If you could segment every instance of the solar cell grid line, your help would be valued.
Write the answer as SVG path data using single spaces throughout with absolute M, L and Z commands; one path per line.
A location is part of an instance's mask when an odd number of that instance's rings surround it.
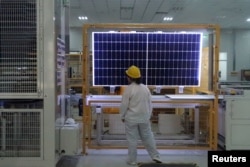
M 138 66 L 141 70 L 142 76 L 142 82 L 148 85 L 186 86 L 198 86 L 200 77 L 200 63 L 201 41 L 202 33 L 197 33 L 191 32 L 187 33 L 171 32 L 164 32 L 160 33 L 152 32 L 142 32 L 130 33 L 118 32 L 114 33 L 106 32 L 95 32 L 93 35 L 93 64 L 94 70 L 93 81 L 94 85 L 103 85 L 107 86 L 114 85 L 127 85 L 126 77 L 124 77 L 124 72 L 129 66 L 134 65 Z
M 93 80 L 93 85 L 97 86 L 100 85 L 110 86 L 111 85 L 127 85 L 127 80 L 124 74 L 125 70 L 131 65 L 135 65 L 141 68 L 142 74 L 145 74 L 146 68 L 145 58 L 146 54 L 146 33 L 139 33 L 117 32 L 113 33 L 107 32 L 94 32 L 92 37 L 94 42 L 93 43 L 93 65 L 94 69 Z M 142 82 L 145 82 L 147 80 L 144 78 L 142 78 Z

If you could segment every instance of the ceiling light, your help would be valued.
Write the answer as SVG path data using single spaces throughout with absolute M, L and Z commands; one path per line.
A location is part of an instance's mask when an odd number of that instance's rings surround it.
M 219 15 L 221 16 L 216 16 L 217 19 L 225 19 L 227 17 L 223 15 Z
M 88 17 L 84 16 L 79 16 L 78 19 L 81 20 L 88 20 Z
M 250 22 L 250 18 L 249 18 L 245 21 Z
M 173 17 L 164 17 L 163 20 L 166 21 L 172 21 L 173 19 Z

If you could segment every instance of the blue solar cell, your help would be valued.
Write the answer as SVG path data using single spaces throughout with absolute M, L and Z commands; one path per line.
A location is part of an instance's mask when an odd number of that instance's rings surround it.
M 150 85 L 185 86 L 195 86 L 199 85 L 200 58 L 201 36 L 203 34 L 197 33 L 156 33 L 150 32 L 124 33 L 94 32 L 93 39 L 94 43 L 93 46 L 94 76 L 93 81 L 94 85 L 101 85 L 105 86 L 112 85 L 127 85 L 127 81 L 124 73 L 127 68 L 132 65 L 138 66 L 141 70 L 143 83 Z

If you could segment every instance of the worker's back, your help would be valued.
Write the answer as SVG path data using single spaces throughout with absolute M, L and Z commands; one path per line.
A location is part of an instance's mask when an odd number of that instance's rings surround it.
M 150 119 L 152 107 L 151 109 L 151 95 L 149 90 L 145 85 L 141 84 L 131 83 L 127 88 L 125 92 L 128 96 L 129 98 L 129 102 L 126 115 L 125 118 L 126 121 L 137 123 L 141 123 L 148 122 L 149 118 Z

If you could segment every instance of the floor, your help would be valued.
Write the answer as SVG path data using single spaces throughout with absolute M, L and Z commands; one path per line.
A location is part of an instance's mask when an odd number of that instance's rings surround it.
M 130 166 L 126 164 L 126 156 L 127 150 L 88 150 L 88 155 L 80 157 L 76 166 L 77 167 L 105 167 L 103 166 L 112 167 L 128 167 Z M 168 163 L 193 163 L 197 164 L 198 167 L 207 167 L 207 151 L 201 150 L 159 150 L 161 157 L 162 161 Z M 145 150 L 138 150 L 138 162 L 151 162 L 150 158 Z
M 72 162 L 63 163 L 62 165 L 56 167 L 112 167 L 130 167 L 126 163 L 127 154 L 127 150 L 125 149 L 109 149 L 93 150 L 89 149 L 88 151 L 87 149 L 87 155 L 82 156 L 84 155 L 77 156 L 77 158 L 73 158 Z M 162 161 L 168 163 L 193 163 L 197 164 L 197 167 L 207 167 L 207 151 L 205 150 L 159 150 L 161 157 Z M 152 162 L 151 158 L 148 156 L 147 152 L 143 149 L 139 150 L 138 151 L 138 159 L 137 157 L 138 162 Z M 73 162 L 77 160 L 79 162 Z

